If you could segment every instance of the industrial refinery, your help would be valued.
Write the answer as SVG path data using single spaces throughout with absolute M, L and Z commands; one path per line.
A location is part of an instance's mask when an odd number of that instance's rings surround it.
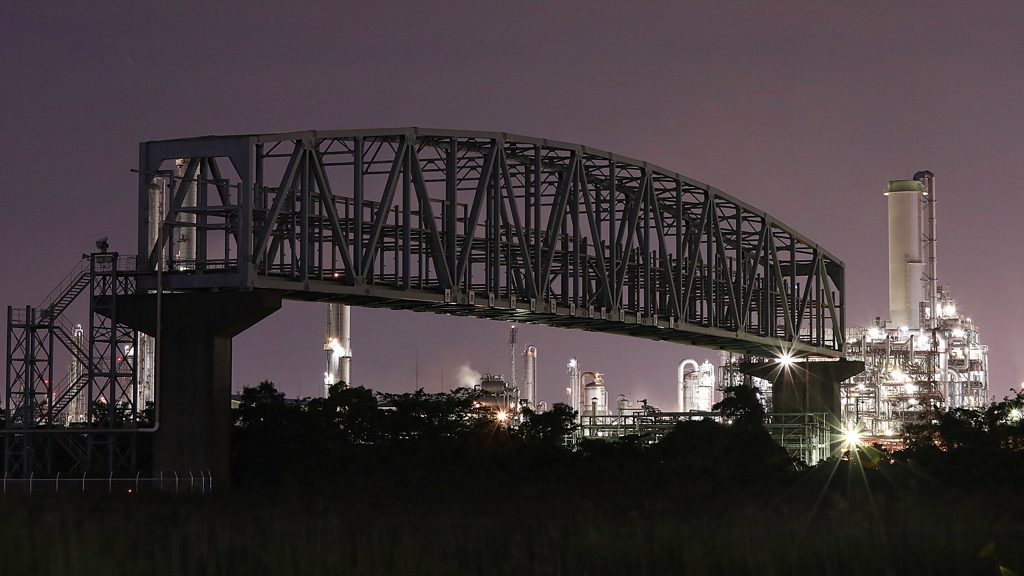
M 841 406 L 841 430 L 826 424 L 826 414 L 773 412 L 772 382 L 741 372 L 740 363 L 751 360 L 750 356 L 720 351 L 718 365 L 684 358 L 678 365 L 676 388 L 678 400 L 674 411 L 663 410 L 643 400 L 635 404 L 623 393 L 612 406 L 602 372 L 584 369 L 575 357 L 567 362 L 566 402 L 577 412 L 580 429 L 576 436 L 611 439 L 630 434 L 642 434 L 654 442 L 680 420 L 700 418 L 722 419 L 711 408 L 728 387 L 743 384 L 755 386 L 766 409 L 766 424 L 775 437 L 797 456 L 812 464 L 828 456 L 834 436 L 856 434 L 860 442 L 881 444 L 893 448 L 901 447 L 905 424 L 917 421 L 927 408 L 977 408 L 989 401 L 987 348 L 981 341 L 978 328 L 972 319 L 959 312 L 948 285 L 940 284 L 937 270 L 936 185 L 933 173 L 923 170 L 910 179 L 889 182 L 885 195 L 888 200 L 889 319 L 876 318 L 871 326 L 847 328 L 844 350 L 847 360 L 864 362 L 865 370 L 840 384 Z M 516 327 L 511 328 L 512 383 L 488 374 L 482 386 L 491 397 L 508 399 L 519 391 L 515 381 Z M 536 404 L 536 347 L 530 346 L 522 353 L 526 368 L 524 386 L 531 406 Z M 515 405 L 506 400 L 501 407 Z
M 898 446 L 906 423 L 916 421 L 924 410 L 932 406 L 948 408 L 976 408 L 988 402 L 988 347 L 981 343 L 978 328 L 970 318 L 959 312 L 948 285 L 940 284 L 937 269 L 936 175 L 922 170 L 910 180 L 890 181 L 885 194 L 888 200 L 889 319 L 876 318 L 871 326 L 847 328 L 845 352 L 848 359 L 865 361 L 865 371 L 842 384 L 843 419 L 848 425 L 860 429 L 865 440 Z
M 483 405 L 512 426 L 530 412 L 547 411 L 548 402 L 565 402 L 576 412 L 579 426 L 569 442 L 590 438 L 613 439 L 633 435 L 654 443 L 682 420 L 724 420 L 714 406 L 730 388 L 743 384 L 756 387 L 765 408 L 765 423 L 775 440 L 810 465 L 832 454 L 836 435 L 855 430 L 861 440 L 900 447 L 904 428 L 931 407 L 976 408 L 988 402 L 988 347 L 982 344 L 976 324 L 959 309 L 948 284 L 940 284 L 937 269 L 936 183 L 932 172 L 919 172 L 912 179 L 891 181 L 887 187 L 889 247 L 889 312 L 864 327 L 846 327 L 842 263 L 820 249 L 785 236 L 776 227 L 753 233 L 745 228 L 770 221 L 738 205 L 728 213 L 742 215 L 743 227 L 722 216 L 693 215 L 675 222 L 677 238 L 673 241 L 661 213 L 654 215 L 646 243 L 658 236 L 663 250 L 684 239 L 683 224 L 707 220 L 715 231 L 694 235 L 691 270 L 681 265 L 687 255 L 636 251 L 616 271 L 625 292 L 603 306 L 595 305 L 612 287 L 599 259 L 577 264 L 571 251 L 561 255 L 563 300 L 526 297 L 538 289 L 533 274 L 504 276 L 506 287 L 489 275 L 485 284 L 469 282 L 460 288 L 441 288 L 459 265 L 453 250 L 451 262 L 423 259 L 414 267 L 410 258 L 437 250 L 441 240 L 408 250 L 409 264 L 400 259 L 361 262 L 360 274 L 380 284 L 379 288 L 351 287 L 354 265 L 319 253 L 321 268 L 298 270 L 294 262 L 314 263 L 313 255 L 284 258 L 285 239 L 295 231 L 282 232 L 272 241 L 268 227 L 261 249 L 277 255 L 262 262 L 256 278 L 270 286 L 259 291 L 211 291 L 225 298 L 242 294 L 265 300 L 249 304 L 267 315 L 281 306 L 283 279 L 300 271 L 317 288 L 296 284 L 292 293 L 326 305 L 322 393 L 325 397 L 333 386 L 353 386 L 350 305 L 398 305 L 391 290 L 401 284 L 409 309 L 634 335 L 718 349 L 718 362 L 683 357 L 663 386 L 674 391 L 676 405 L 661 407 L 628 394 L 629 382 L 606 382 L 607 366 L 583 365 L 574 356 L 566 359 L 567 386 L 538 379 L 539 346 L 520 344 L 517 324 L 509 329 L 507 374 L 485 373 L 476 384 Z M 52 332 L 72 356 L 65 380 L 55 386 L 60 399 L 47 406 L 61 425 L 80 424 L 92 418 L 92 401 L 109 399 L 109 388 L 80 392 L 100 381 L 121 385 L 119 396 L 137 412 L 157 399 L 156 339 L 107 319 L 95 305 L 119 290 L 145 296 L 192 294 L 196 282 L 222 281 L 231 289 L 240 277 L 220 275 L 227 261 L 210 256 L 207 188 L 221 183 L 209 158 L 175 160 L 173 169 L 156 173 L 143 190 L 141 256 L 123 260 L 126 271 L 138 284 L 116 284 L 119 262 L 103 241 L 44 308 L 9 314 L 9 334 Z M 806 376 L 798 390 L 770 373 L 796 358 L 822 360 L 804 363 L 804 372 L 826 372 L 843 363 L 842 378 L 835 373 L 815 384 Z M 105 282 L 90 287 L 93 319 L 88 329 L 64 323 L 60 313 L 97 277 Z M 333 226 L 340 214 L 353 218 L 350 206 L 342 202 L 317 217 L 318 226 Z M 100 342 L 113 342 L 117 351 L 98 361 L 87 356 Z M 30 339 L 22 339 L 26 351 L 9 356 L 9 364 L 38 356 Z M 710 200 L 688 201 L 692 210 L 733 201 L 711 194 Z M 30 388 L 24 375 L 9 384 L 8 398 Z M 507 258 L 519 249 L 488 253 L 506 258 L 505 265 L 527 265 Z M 396 156 L 391 167 L 396 171 L 414 159 Z M 705 258 L 723 263 L 724 272 L 701 262 Z M 531 212 L 534 233 L 540 209 Z M 584 253 L 594 245 L 581 241 L 579 247 Z M 612 395 L 609 384 L 626 392 Z M 743 297 L 745 311 L 735 305 Z
M 948 285 L 940 284 L 937 269 L 936 176 L 924 170 L 909 180 L 890 181 L 887 187 L 888 217 L 889 319 L 877 317 L 870 326 L 847 328 L 844 352 L 848 360 L 864 361 L 866 370 L 841 384 L 841 405 L 843 428 L 858 430 L 864 441 L 900 447 L 904 425 L 916 421 L 929 406 L 978 408 L 988 400 L 987 346 L 981 344 L 978 328 L 970 318 L 959 312 Z M 576 436 L 612 439 L 629 434 L 644 434 L 654 442 L 680 420 L 698 418 L 721 418 L 711 409 L 727 387 L 745 383 L 757 387 L 766 409 L 768 427 L 786 445 L 811 464 L 828 455 L 829 430 L 815 414 L 774 414 L 771 382 L 742 373 L 739 366 L 749 356 L 722 351 L 717 365 L 688 358 L 678 362 L 676 383 L 677 405 L 666 410 L 621 393 L 612 404 L 601 368 L 585 370 L 574 357 L 566 363 L 568 381 L 564 401 L 577 412 L 580 429 Z M 509 336 L 509 374 L 485 374 L 478 385 L 482 404 L 510 422 L 520 421 L 525 410 L 544 411 L 548 404 L 539 400 L 537 371 L 538 349 L 533 344 L 519 348 L 517 326 L 511 325 Z M 327 303 L 323 395 L 334 385 L 351 383 L 352 338 L 349 304 Z M 137 347 L 138 384 L 140 404 L 154 401 L 155 339 L 140 332 Z M 171 238 L 171 264 L 175 270 L 189 270 L 196 260 L 196 228 L 184 226 Z M 160 232 L 159 220 L 165 206 L 168 184 L 165 178 L 156 178 L 150 188 L 149 245 L 156 246 Z M 65 414 L 68 423 L 85 421 L 88 411 L 85 395 L 75 396 Z M 87 367 L 75 356 L 68 369 L 68 380 L 74 382 L 82 379 Z M 186 189 L 183 206 L 196 205 L 196 184 L 193 180 Z M 83 346 L 84 330 L 79 325 L 70 330 L 75 344 Z M 184 177 L 185 162 L 175 164 L 175 178 Z M 135 356 L 136 350 L 128 347 L 125 356 Z M 559 389 L 552 384 L 549 394 Z
M 899 448 L 905 424 L 918 420 L 923 411 L 933 406 L 975 408 L 988 402 L 988 348 L 981 341 L 977 324 L 958 310 L 949 285 L 940 284 L 937 268 L 936 176 L 926 171 L 915 174 L 913 179 L 890 181 L 887 187 L 888 217 L 889 319 L 877 317 L 870 326 L 847 328 L 844 352 L 848 360 L 864 361 L 865 371 L 841 383 L 841 420 L 845 429 L 857 429 L 863 440 Z M 825 424 L 812 414 L 774 414 L 771 382 L 742 373 L 739 366 L 749 356 L 720 351 L 717 365 L 688 358 L 678 362 L 676 383 L 677 405 L 666 410 L 652 405 L 646 399 L 635 402 L 625 393 L 612 402 L 600 367 L 583 368 L 575 357 L 565 364 L 568 377 L 564 401 L 577 411 L 580 427 L 577 437 L 614 438 L 629 434 L 645 434 L 655 441 L 681 419 L 717 418 L 711 409 L 727 387 L 745 383 L 757 387 L 766 409 L 769 429 L 809 463 L 825 458 L 830 440 Z M 540 401 L 537 374 L 538 348 L 531 344 L 519 348 L 517 327 L 513 324 L 509 333 L 509 375 L 485 374 L 478 385 L 484 405 L 511 422 L 520 420 L 525 410 L 544 411 L 548 404 Z M 349 305 L 338 303 L 326 304 L 324 396 L 334 384 L 351 384 L 352 337 Z M 155 339 L 140 332 L 137 349 L 126 347 L 125 356 L 137 357 L 140 405 L 154 401 Z M 183 271 L 194 263 L 196 238 L 192 228 L 185 227 L 173 238 L 171 265 Z M 155 224 L 165 203 L 167 182 L 158 178 L 150 188 L 151 223 L 149 230 L 151 245 L 158 242 L 159 227 Z M 85 395 L 75 396 L 65 413 L 66 423 L 83 422 L 89 413 Z M 68 382 L 82 380 L 87 367 L 75 356 L 68 368 Z M 69 330 L 74 344 L 84 347 L 84 331 L 80 325 Z M 185 206 L 195 202 L 194 181 L 184 197 Z M 552 384 L 547 393 L 557 398 L 559 387 Z M 176 166 L 176 176 L 183 175 L 180 161 Z

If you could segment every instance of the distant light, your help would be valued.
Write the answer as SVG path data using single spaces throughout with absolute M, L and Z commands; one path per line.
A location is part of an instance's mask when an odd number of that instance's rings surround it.
M 500 422 L 505 422 L 507 418 L 507 415 L 505 411 L 501 411 L 497 413 L 497 420 Z
M 917 388 L 914 384 L 906 384 L 905 387 L 907 394 L 913 394 L 915 393 Z
M 841 434 L 842 442 L 841 449 L 843 452 L 856 450 L 858 446 L 862 444 L 861 433 L 863 426 L 861 423 L 847 422 L 841 430 Z
M 334 338 L 330 338 L 325 348 L 331 350 L 333 357 L 349 357 L 351 356 L 350 352 L 343 347 L 338 340 Z
M 944 307 L 943 311 L 946 316 L 955 316 L 956 312 L 956 307 L 952 304 L 948 304 Z
M 1023 414 L 1021 409 L 1017 408 L 1011 410 L 1008 416 L 1008 420 L 1012 422 L 1016 422 L 1021 420 Z
M 860 438 L 859 433 L 855 428 L 850 428 L 844 431 L 843 435 L 844 443 L 849 447 L 846 449 L 852 449 L 860 444 Z
M 793 364 L 795 360 L 791 354 L 787 352 L 778 358 L 777 358 L 776 362 L 787 368 Z
M 577 366 L 577 361 L 575 358 L 571 358 L 568 364 L 569 368 L 573 368 Z
M 899 326 L 899 331 L 904 333 L 908 331 L 910 327 L 906 326 L 901 326 L 900 328 Z
M 953 337 L 957 338 L 961 338 L 965 336 L 965 332 L 963 329 L 957 328 L 952 330 L 952 333 Z
M 878 339 L 881 335 L 880 331 L 877 327 L 873 327 L 869 329 L 868 334 L 869 338 L 873 340 Z

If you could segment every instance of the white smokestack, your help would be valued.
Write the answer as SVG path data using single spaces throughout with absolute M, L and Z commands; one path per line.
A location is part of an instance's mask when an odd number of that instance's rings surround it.
M 328 303 L 327 318 L 326 343 L 324 347 L 327 357 L 327 369 L 325 375 L 325 397 L 331 385 L 341 382 L 347 386 L 351 385 L 350 367 L 352 354 L 351 343 L 350 309 L 348 305 L 336 303 Z
M 924 301 L 924 270 L 922 234 L 923 199 L 924 185 L 918 180 L 889 181 L 888 192 L 889 277 L 890 320 L 895 327 L 920 328 L 920 302 Z

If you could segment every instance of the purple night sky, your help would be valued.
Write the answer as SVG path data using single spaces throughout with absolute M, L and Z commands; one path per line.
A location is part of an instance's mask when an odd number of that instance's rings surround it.
M 961 3 L 836 1 L 816 2 L 710 2 L 684 9 L 678 3 L 546 2 L 340 2 L 96 3 L 11 1 L 0 6 L 0 234 L 3 242 L 0 305 L 37 305 L 101 236 L 109 236 L 111 249 L 129 254 L 135 247 L 138 141 L 203 135 L 410 126 L 508 132 L 578 143 L 645 160 L 705 182 L 770 213 L 846 262 L 848 321 L 854 327 L 888 315 L 885 184 L 927 169 L 937 174 L 939 282 L 950 285 L 959 310 L 975 319 L 990 350 L 991 394 L 1001 397 L 1024 380 L 1024 273 L 1022 247 L 1024 162 L 1024 5 L 1014 2 Z M 454 387 L 460 367 L 508 373 L 508 323 L 382 310 L 353 309 L 353 383 L 391 391 L 412 391 L 419 356 L 419 384 L 430 391 Z M 519 342 L 539 347 L 539 395 L 550 402 L 564 399 L 566 361 L 576 355 L 585 369 L 605 372 L 610 394 L 628 393 L 674 410 L 676 363 L 686 356 L 717 361 L 717 352 L 637 339 L 523 325 Z M 270 378 L 289 394 L 313 395 L 323 380 L 324 306 L 290 302 L 278 313 L 235 339 L 236 388 Z

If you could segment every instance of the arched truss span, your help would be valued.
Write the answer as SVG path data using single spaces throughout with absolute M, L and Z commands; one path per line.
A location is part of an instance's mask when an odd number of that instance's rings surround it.
M 147 254 L 151 270 L 164 254 L 166 290 L 258 288 L 284 291 L 287 298 L 430 311 L 601 331 L 765 355 L 785 349 L 799 355 L 839 356 L 842 348 L 844 317 L 844 269 L 841 261 L 769 215 L 704 184 L 653 165 L 582 146 L 508 134 L 424 129 L 393 129 L 214 137 L 148 142 L 140 145 L 139 254 Z M 165 244 L 157 248 L 148 230 L 150 187 L 166 185 Z M 195 258 L 184 259 L 179 239 L 186 228 L 195 228 Z M 142 277 L 139 288 L 152 288 L 154 279 Z

